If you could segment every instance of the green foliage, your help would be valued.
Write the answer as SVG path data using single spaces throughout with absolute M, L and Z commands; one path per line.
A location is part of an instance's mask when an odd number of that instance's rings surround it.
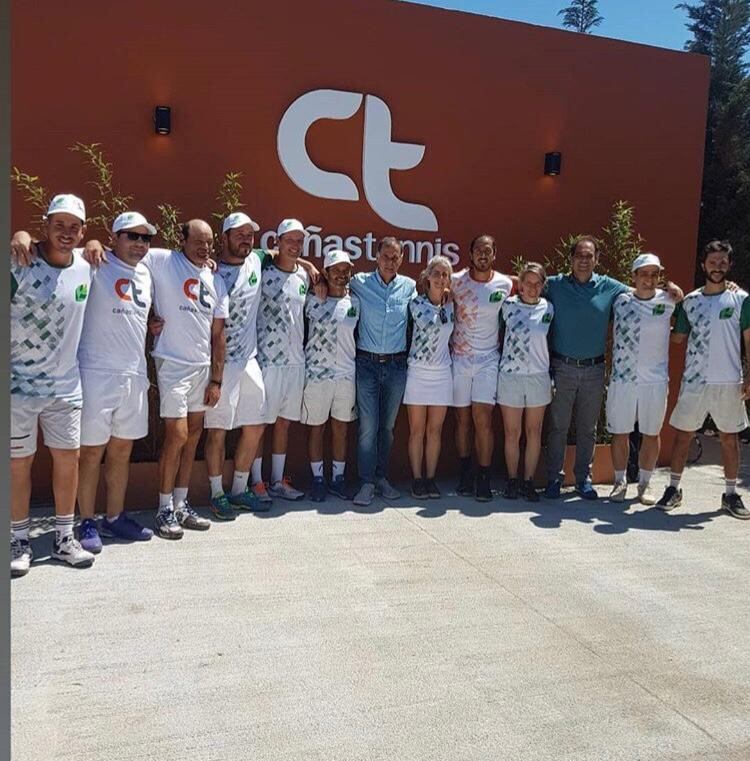
M 85 163 L 93 174 L 93 179 L 86 182 L 96 189 L 96 196 L 93 203 L 94 214 L 88 213 L 87 225 L 90 233 L 99 230 L 106 231 L 108 238 L 111 233 L 110 226 L 113 220 L 120 214 L 130 209 L 134 196 L 121 193 L 115 186 L 113 166 L 106 158 L 99 143 L 86 144 L 78 142 L 69 150 L 79 153 L 83 158 Z
M 686 11 L 689 18 L 688 28 L 694 37 L 686 43 L 686 50 L 710 56 L 711 68 L 699 235 L 699 251 L 712 239 L 730 239 L 736 253 L 736 269 L 732 277 L 745 286 L 750 286 L 750 83 L 747 54 L 750 49 L 750 0 L 703 0 L 693 3 L 680 3 L 677 7 Z
M 170 204 L 160 204 L 157 207 L 161 217 L 161 223 L 159 226 L 159 235 L 165 247 L 174 250 L 179 250 L 181 243 L 180 219 L 181 213 L 179 209 Z
M 582 33 L 590 33 L 594 27 L 598 26 L 603 22 L 604 18 L 598 14 L 598 0 L 572 0 L 570 5 L 560 10 L 558 15 L 563 17 L 562 26 L 568 29 Z
M 39 177 L 30 175 L 20 170 L 14 166 L 11 173 L 11 181 L 25 194 L 23 199 L 39 212 L 32 217 L 31 228 L 34 233 L 40 234 L 43 229 L 43 217 L 49 205 L 51 198 L 41 182 Z
M 522 255 L 518 255 L 511 259 L 511 270 L 515 275 L 519 275 L 523 269 L 525 265 L 527 260 Z
M 211 214 L 212 225 L 214 229 L 214 239 L 217 256 L 221 250 L 221 230 L 223 221 L 226 216 L 245 207 L 241 200 L 241 196 L 243 187 L 239 180 L 243 174 L 239 172 L 230 172 L 225 175 L 216 197 L 219 207 Z

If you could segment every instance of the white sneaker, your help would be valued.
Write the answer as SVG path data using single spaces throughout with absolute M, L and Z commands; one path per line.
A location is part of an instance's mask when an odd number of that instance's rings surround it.
M 304 493 L 292 487 L 290 479 L 288 477 L 284 477 L 281 481 L 277 481 L 270 486 L 268 491 L 271 496 L 291 501 L 296 501 L 300 500 L 304 497 Z
M 622 482 L 618 483 L 615 483 L 611 492 L 609 496 L 609 501 L 614 502 L 620 503 L 625 501 L 627 493 L 627 482 Z
M 368 506 L 373 502 L 375 491 L 375 485 L 371 483 L 364 483 L 355 496 L 352 503 L 359 506 Z
M 639 483 L 637 489 L 637 494 L 639 502 L 644 505 L 651 506 L 656 504 L 657 499 L 651 488 L 650 483 L 642 484 Z
M 400 499 L 401 493 L 392 486 L 385 477 L 378 479 L 376 486 L 376 492 L 383 496 L 385 499 L 392 500 Z
M 29 542 L 20 540 L 15 536 L 11 538 L 11 559 L 10 568 L 12 577 L 19 577 L 28 573 L 33 557 L 33 552 Z
M 65 562 L 74 567 L 88 567 L 92 565 L 95 558 L 94 554 L 83 549 L 80 543 L 75 539 L 74 535 L 70 534 L 63 537 L 58 543 L 57 537 L 53 544 L 52 558 L 61 561 Z

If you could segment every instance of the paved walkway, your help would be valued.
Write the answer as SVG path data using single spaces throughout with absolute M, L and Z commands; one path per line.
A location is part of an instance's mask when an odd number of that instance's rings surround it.
M 40 557 L 27 577 L 12 582 L 14 761 L 270 760 L 419 761 L 477 759 L 580 761 L 671 759 L 711 761 L 750 759 L 750 526 L 719 512 L 720 469 L 705 464 L 684 479 L 688 503 L 674 514 L 573 499 L 533 506 L 496 499 L 487 505 L 451 496 L 417 505 L 409 499 L 359 512 L 343 502 L 284 504 L 265 517 L 249 515 L 175 543 L 159 540 L 135 546 L 109 544 L 91 570 L 73 570 Z M 42 555 L 50 550 L 48 532 L 36 544 Z M 50 532 L 50 520 L 39 518 L 35 531 Z

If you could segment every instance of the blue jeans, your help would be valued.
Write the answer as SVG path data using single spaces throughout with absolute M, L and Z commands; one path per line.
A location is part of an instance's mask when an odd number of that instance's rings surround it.
M 356 391 L 359 422 L 358 435 L 358 467 L 360 478 L 364 483 L 374 483 L 379 479 L 387 475 L 388 463 L 393 440 L 393 430 L 405 389 L 407 364 L 405 357 L 384 362 L 380 362 L 358 354 L 356 358 Z

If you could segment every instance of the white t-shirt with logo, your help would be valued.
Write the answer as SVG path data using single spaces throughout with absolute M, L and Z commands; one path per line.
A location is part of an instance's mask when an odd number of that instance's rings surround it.
M 126 375 L 147 376 L 145 349 L 148 316 L 152 303 L 152 280 L 150 271 L 142 262 L 133 267 L 120 260 L 111 250 L 108 254 L 108 260 L 92 271 L 92 282 L 78 354 L 80 368 L 111 372 Z
M 432 369 L 443 369 L 451 366 L 451 358 L 449 346 L 451 336 L 455 327 L 455 320 L 453 304 L 437 305 L 433 304 L 427 295 L 418 295 L 409 304 L 409 312 L 412 324 L 412 334 L 407 363 L 409 367 L 418 367 Z
M 612 363 L 610 378 L 610 383 L 661 384 L 668 382 L 669 343 L 671 328 L 671 318 L 675 309 L 675 303 L 666 291 L 658 289 L 652 299 L 640 299 L 632 292 L 620 294 L 612 305 L 614 318 Z
M 689 334 L 682 383 L 682 390 L 698 390 L 706 384 L 737 384 L 742 382 L 741 348 L 743 331 L 750 327 L 750 300 L 747 292 L 740 290 L 733 292 L 726 290 L 718 294 L 707 295 L 700 288 L 686 295 L 676 312 L 675 333 Z
M 308 327 L 308 334 L 305 346 L 305 377 L 308 382 L 327 380 L 353 379 L 356 371 L 356 356 L 355 331 L 360 315 L 360 303 L 358 298 L 351 293 L 339 298 L 330 296 L 324 301 L 313 295 L 309 297 L 305 306 L 305 315 Z
M 493 272 L 489 282 L 479 282 L 471 278 L 470 271 L 467 269 L 453 275 L 452 282 L 453 301 L 455 310 L 455 327 L 451 340 L 451 348 L 454 357 L 469 357 L 479 359 L 496 359 L 499 353 L 499 315 L 502 304 L 512 291 L 513 283 L 510 278 L 497 272 Z
M 266 255 L 263 250 L 253 250 L 241 265 L 234 265 L 220 262 L 217 269 L 217 274 L 223 281 L 228 293 L 228 318 L 225 326 L 226 344 L 226 361 L 244 363 L 257 355 L 257 317 L 261 296 L 262 264 Z
M 156 338 L 153 353 L 154 357 L 190 365 L 207 366 L 211 361 L 211 328 L 214 319 L 226 319 L 228 315 L 228 298 L 224 281 L 205 267 L 199 267 L 191 263 L 182 252 L 151 249 L 143 261 L 152 274 L 154 293 L 154 305 L 156 314 L 164 320 L 164 326 L 160 335 Z
M 531 375 L 549 372 L 549 355 L 547 337 L 554 315 L 553 305 L 542 297 L 537 304 L 526 304 L 517 295 L 508 298 L 502 305 L 500 317 L 500 326 L 505 328 L 502 353 L 499 365 L 499 372 L 517 375 Z
M 29 267 L 11 266 L 10 333 L 10 394 L 19 395 L 81 400 L 81 384 L 77 354 L 91 282 L 91 267 L 79 254 L 74 253 L 70 265 L 60 268 L 52 266 L 39 254 Z
M 257 324 L 258 332 L 258 360 L 261 367 L 275 366 L 280 367 L 303 367 L 305 363 L 304 348 L 304 309 L 309 287 L 309 278 L 306 271 L 298 265 L 293 273 L 280 270 L 273 262 L 264 269 L 262 279 L 262 292 Z

